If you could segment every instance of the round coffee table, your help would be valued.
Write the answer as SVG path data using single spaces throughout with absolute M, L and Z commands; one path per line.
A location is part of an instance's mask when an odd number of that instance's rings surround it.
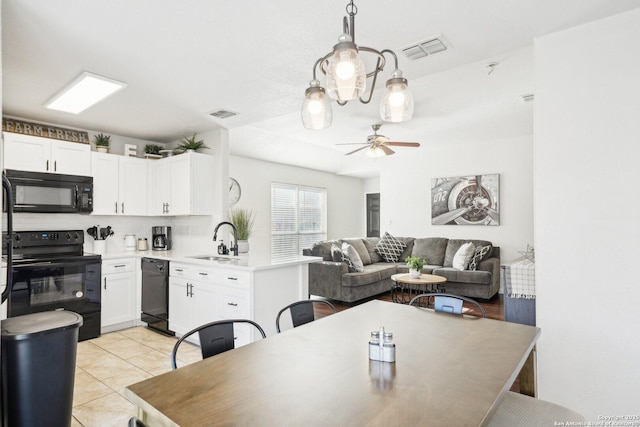
M 390 276 L 395 283 L 391 289 L 391 298 L 393 302 L 399 303 L 408 304 L 412 298 L 423 293 L 428 293 L 445 292 L 443 284 L 447 281 L 445 277 L 431 274 L 422 274 L 416 278 L 411 277 L 408 273 L 401 273 Z

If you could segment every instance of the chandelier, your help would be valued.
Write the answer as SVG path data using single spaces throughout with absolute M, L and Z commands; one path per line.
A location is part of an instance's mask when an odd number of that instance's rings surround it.
M 372 98 L 378 74 L 383 71 L 386 63 L 385 53 L 394 58 L 395 68 L 390 78 L 386 83 L 386 88 L 380 103 L 380 113 L 382 120 L 390 122 L 401 122 L 411 120 L 413 113 L 413 99 L 406 80 L 398 68 L 398 60 L 396 54 L 388 49 L 380 50 L 356 45 L 354 24 L 357 8 L 352 0 L 346 7 L 349 18 L 345 16 L 343 20 L 343 33 L 331 52 L 316 61 L 313 68 L 313 78 L 306 90 L 301 112 L 303 125 L 309 129 L 322 129 L 328 127 L 333 119 L 328 97 L 336 101 L 338 105 L 344 106 L 351 100 L 358 98 L 361 103 L 368 104 Z M 367 72 L 360 53 L 366 53 L 377 57 L 376 66 L 372 71 Z M 326 88 L 321 86 L 315 75 L 318 69 L 326 76 Z M 366 95 L 367 81 L 372 78 L 368 95 Z

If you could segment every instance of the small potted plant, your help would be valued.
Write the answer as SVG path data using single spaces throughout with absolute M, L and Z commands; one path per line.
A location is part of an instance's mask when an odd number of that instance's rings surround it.
M 411 256 L 406 258 L 406 264 L 409 269 L 409 275 L 413 278 L 417 278 L 421 276 L 423 266 L 426 264 L 426 261 L 418 257 L 413 257 Z
M 96 151 L 106 153 L 108 150 L 109 145 L 111 136 L 109 135 L 105 135 L 101 133 L 94 135 L 94 142 L 96 146 Z
M 176 147 L 176 151 L 181 153 L 189 151 L 196 151 L 203 148 L 209 148 L 204 144 L 203 140 L 197 140 L 197 134 L 194 133 L 192 137 L 189 138 L 185 137 L 180 141 L 180 146 Z
M 146 144 L 144 148 L 145 156 L 145 158 L 150 158 L 157 159 L 162 158 L 161 151 L 163 148 L 162 146 L 155 144 Z
M 235 208 L 230 211 L 229 217 L 231 223 L 233 223 L 237 230 L 238 243 L 238 252 L 243 253 L 248 252 L 249 248 L 248 240 L 251 235 L 254 223 L 254 214 L 251 210 L 243 208 Z

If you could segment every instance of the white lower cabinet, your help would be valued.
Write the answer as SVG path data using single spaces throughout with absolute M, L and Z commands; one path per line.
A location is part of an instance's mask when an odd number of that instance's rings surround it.
M 218 320 L 214 313 L 214 309 L 216 301 L 216 292 L 208 284 L 183 278 L 170 277 L 169 288 L 169 328 L 180 336 L 199 325 Z M 195 335 L 188 341 L 198 342 L 197 335 Z
M 221 263 L 207 264 L 172 261 L 170 265 L 169 296 L 169 327 L 180 336 L 200 325 L 213 321 L 229 319 L 246 319 L 254 321 L 263 328 L 267 336 L 275 335 L 275 317 L 280 309 L 292 302 L 308 298 L 308 267 L 307 263 L 272 266 L 265 268 L 231 268 Z M 236 348 L 262 338 L 259 333 L 252 325 L 245 324 L 234 327 Z
M 136 262 L 137 258 L 123 258 L 103 261 L 102 265 L 101 302 L 102 300 L 101 319 L 101 331 L 104 333 L 133 326 L 136 322 L 137 316 L 140 310 L 136 308 Z
M 251 313 L 250 308 L 249 281 L 250 275 L 244 275 L 246 282 L 240 283 L 246 289 L 225 287 L 230 277 L 236 280 L 239 275 L 232 271 L 227 271 L 219 269 L 205 268 L 195 265 L 172 263 L 170 269 L 169 292 L 169 327 L 179 336 L 198 326 L 210 322 L 219 320 L 241 318 L 250 318 Z M 245 326 L 235 327 L 236 335 L 235 347 L 247 344 L 252 341 L 252 331 Z M 197 342 L 197 336 L 193 336 L 189 341 Z

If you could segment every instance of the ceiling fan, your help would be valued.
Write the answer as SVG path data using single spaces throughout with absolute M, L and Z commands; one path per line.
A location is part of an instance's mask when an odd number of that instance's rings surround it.
M 338 145 L 364 145 L 364 146 L 345 154 L 350 155 L 368 148 L 367 155 L 371 157 L 379 157 L 387 155 L 391 155 L 395 153 L 389 146 L 410 147 L 419 147 L 420 143 L 410 142 L 395 142 L 391 141 L 385 136 L 377 133 L 381 126 L 380 124 L 375 124 L 371 126 L 375 134 L 367 136 L 367 143 L 357 143 L 335 144 Z

